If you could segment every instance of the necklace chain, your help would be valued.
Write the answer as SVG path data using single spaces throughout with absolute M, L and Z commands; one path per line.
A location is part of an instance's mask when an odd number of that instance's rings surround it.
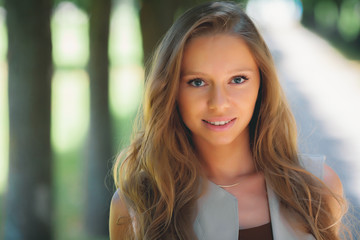
M 242 181 L 235 183 L 234 184 L 226 185 L 221 185 L 217 184 L 219 187 L 224 188 L 228 188 L 236 186 L 240 184 L 241 182 Z

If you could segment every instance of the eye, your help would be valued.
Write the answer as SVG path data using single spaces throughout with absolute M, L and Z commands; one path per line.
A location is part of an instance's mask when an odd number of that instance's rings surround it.
M 191 80 L 187 83 L 190 84 L 192 86 L 197 87 L 201 87 L 205 85 L 205 82 L 201 79 L 198 78 Z
M 240 84 L 246 81 L 247 79 L 248 81 L 248 78 L 244 76 L 238 76 L 234 77 L 231 81 L 231 83 L 238 84 Z

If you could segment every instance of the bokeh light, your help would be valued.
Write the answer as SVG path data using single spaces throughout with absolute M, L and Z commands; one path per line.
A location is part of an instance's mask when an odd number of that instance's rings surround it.
M 88 18 L 85 12 L 70 2 L 63 2 L 58 5 L 52 17 L 52 39 L 54 48 L 53 49 L 53 57 L 55 65 L 62 67 L 85 67 L 87 63 L 89 55 L 88 50 L 89 45 L 88 41 Z
M 53 80 L 52 89 L 52 143 L 55 151 L 60 152 L 67 152 L 79 146 L 85 138 L 89 123 L 89 81 L 87 73 L 83 70 L 77 70 L 67 71 L 57 70 L 54 75 Z
M 288 26 L 299 22 L 301 19 L 303 8 L 302 10 L 302 5 L 300 0 L 250 0 L 246 8 L 247 13 L 258 23 L 266 23 L 267 27 L 273 26 L 278 27 Z
M 6 181 L 8 174 L 8 113 L 8 106 L 7 83 L 7 65 L 6 61 L 7 43 L 7 37 L 5 25 L 5 10 L 0 6 L 0 194 L 4 193 L 6 186 Z

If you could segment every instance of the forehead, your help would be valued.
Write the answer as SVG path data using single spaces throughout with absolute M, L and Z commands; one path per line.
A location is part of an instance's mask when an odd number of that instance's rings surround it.
M 182 71 L 190 69 L 210 70 L 216 67 L 225 70 L 228 68 L 238 67 L 252 69 L 257 69 L 257 65 L 251 51 L 244 40 L 240 37 L 228 34 L 217 34 L 213 35 L 206 35 L 193 38 L 186 45 L 184 51 L 182 62 Z

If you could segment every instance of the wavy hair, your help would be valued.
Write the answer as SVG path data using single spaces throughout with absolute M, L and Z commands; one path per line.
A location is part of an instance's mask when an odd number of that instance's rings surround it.
M 157 47 L 146 75 L 144 100 L 137 118 L 137 123 L 130 146 L 119 155 L 114 166 L 114 179 L 128 207 L 133 225 L 129 224 L 129 239 L 196 239 L 193 227 L 196 211 L 196 202 L 202 190 L 201 179 L 204 175 L 194 149 L 189 131 L 183 123 L 177 107 L 177 95 L 184 47 L 190 39 L 198 36 L 216 34 L 229 34 L 240 37 L 245 41 L 253 55 L 260 72 L 261 84 L 255 109 L 250 125 L 250 144 L 256 168 L 264 173 L 267 182 L 278 196 L 283 207 L 296 216 L 303 230 L 312 234 L 319 240 L 334 240 L 339 239 L 336 228 L 342 216 L 336 219 L 331 214 L 328 198 L 335 198 L 340 205 L 345 201 L 330 191 L 321 180 L 312 175 L 301 166 L 298 155 L 296 125 L 279 83 L 271 53 L 252 21 L 237 4 L 229 2 L 214 2 L 201 5 L 187 11 L 174 23 Z

